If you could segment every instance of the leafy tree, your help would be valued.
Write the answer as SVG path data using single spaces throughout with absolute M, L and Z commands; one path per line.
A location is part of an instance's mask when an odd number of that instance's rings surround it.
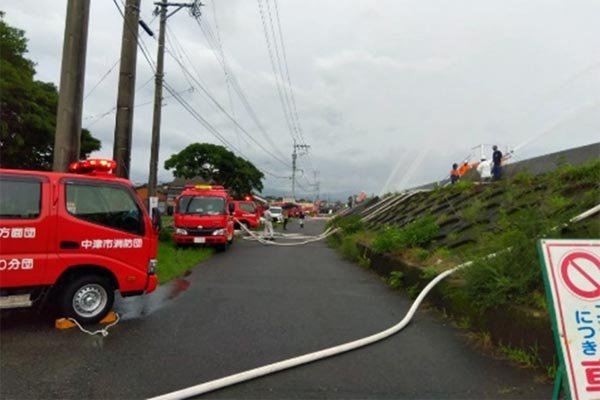
M 0 167 L 31 169 L 51 169 L 52 165 L 58 91 L 54 84 L 35 80 L 35 63 L 23 56 L 27 51 L 27 42 L 24 31 L 10 26 L 3 21 L 4 13 L 0 12 L 0 82 Z M 80 158 L 86 158 L 91 152 L 101 149 L 101 143 L 83 128 L 82 132 Z
M 237 156 L 222 146 L 206 143 L 193 143 L 180 152 L 171 156 L 164 164 L 166 170 L 174 169 L 174 176 L 189 179 L 196 177 L 201 177 L 215 183 L 220 184 L 231 190 L 234 196 L 240 197 L 249 193 L 253 190 L 261 191 L 263 187 L 262 180 L 265 175 L 250 162 Z

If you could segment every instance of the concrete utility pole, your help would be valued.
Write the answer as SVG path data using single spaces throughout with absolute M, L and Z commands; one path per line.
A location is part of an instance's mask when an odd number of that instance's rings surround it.
M 115 124 L 113 154 L 113 158 L 117 163 L 116 175 L 125 178 L 129 178 L 130 172 L 130 167 L 134 108 L 137 54 L 137 46 L 140 0 L 127 0 L 125 7 L 122 38 L 121 53 L 118 96 L 117 101 L 117 110 Z
M 319 201 L 320 191 L 320 183 L 321 182 L 317 181 L 318 171 L 313 171 L 315 184 L 316 192 L 316 201 Z
M 294 139 L 292 158 L 292 169 L 293 167 L 292 176 L 292 197 L 295 201 L 295 188 L 296 160 L 298 155 L 302 155 L 307 154 L 308 150 L 311 146 L 304 144 L 296 144 L 296 142 Z M 297 150 L 301 150 L 300 154 L 297 153 Z
M 191 16 L 197 18 L 200 16 L 200 8 L 203 4 L 196 0 L 190 3 L 168 3 L 167 0 L 161 0 L 163 1 L 154 3 L 157 7 L 155 11 L 160 17 L 160 23 L 159 38 L 157 60 L 157 68 L 155 78 L 155 91 L 153 121 L 150 160 L 148 190 L 148 196 L 152 197 L 156 196 L 158 162 L 160 139 L 161 109 L 164 68 L 164 50 L 166 22 L 168 18 L 176 13 L 183 8 L 189 8 Z M 169 6 L 178 7 L 168 15 L 167 12 Z
M 70 163 L 79 160 L 81 129 L 81 125 L 85 71 L 90 0 L 69 0 L 67 4 L 67 10 L 63 48 L 60 84 L 53 158 L 53 171 L 66 172 Z

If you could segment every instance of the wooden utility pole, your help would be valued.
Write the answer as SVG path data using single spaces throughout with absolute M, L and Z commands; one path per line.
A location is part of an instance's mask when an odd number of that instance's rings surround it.
M 53 165 L 53 171 L 67 171 L 69 163 L 79 160 L 80 147 L 81 125 L 85 71 L 90 0 L 69 0 L 67 4 L 67 10 L 63 48 L 57 117 L 54 148 Z
M 164 47 L 166 22 L 168 18 L 184 8 L 188 8 L 192 17 L 199 18 L 200 14 L 200 8 L 203 4 L 199 0 L 195 0 L 190 3 L 168 3 L 167 0 L 161 0 L 163 1 L 154 3 L 157 7 L 160 22 L 157 61 L 157 68 L 155 78 L 155 91 L 153 121 L 150 160 L 148 190 L 148 195 L 152 197 L 156 196 L 158 162 L 160 139 L 161 109 L 164 68 Z M 178 7 L 167 16 L 167 10 L 169 6 Z
M 117 110 L 115 124 L 113 154 L 113 159 L 117 162 L 116 175 L 125 178 L 129 178 L 130 168 L 135 92 L 136 71 L 139 12 L 140 0 L 127 0 L 125 7 L 122 38 L 118 96 L 117 99 Z

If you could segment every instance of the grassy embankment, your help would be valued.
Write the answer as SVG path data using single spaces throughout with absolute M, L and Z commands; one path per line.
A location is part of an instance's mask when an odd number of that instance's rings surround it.
M 480 336 L 489 339 L 492 328 L 485 325 L 486 318 L 517 308 L 530 316 L 548 316 L 544 287 L 536 247 L 538 238 L 600 238 L 600 217 L 596 215 L 579 223 L 566 225 L 570 218 L 600 203 L 600 159 L 577 167 L 563 165 L 551 174 L 536 176 L 523 172 L 513 178 L 487 185 L 478 185 L 468 181 L 417 195 L 366 224 L 356 214 L 331 221 L 342 229 L 342 233 L 329 242 L 345 256 L 366 268 L 371 268 L 372 259 L 396 260 L 399 267 L 378 271 L 393 289 L 403 289 L 411 296 L 416 296 L 428 281 L 444 270 L 473 259 L 474 264 L 454 275 L 441 285 L 438 302 L 446 312 L 445 303 L 453 303 L 454 309 L 463 307 L 464 313 L 458 313 L 459 326 L 481 332 Z M 513 347 L 499 342 L 499 348 L 511 358 L 515 352 Z M 536 349 L 525 348 L 531 358 L 537 358 Z M 486 255 L 500 251 L 497 257 L 487 259 Z M 545 364 L 550 374 L 555 367 Z
M 172 238 L 173 228 L 173 218 L 168 216 L 162 216 L 162 223 L 163 227 L 159 236 L 158 253 L 158 269 L 157 273 L 161 284 L 183 275 L 187 271 L 209 258 L 213 253 L 213 249 L 200 247 L 177 248 Z

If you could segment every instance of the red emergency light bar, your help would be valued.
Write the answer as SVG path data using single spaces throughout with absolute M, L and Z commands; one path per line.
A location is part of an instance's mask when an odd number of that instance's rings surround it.
M 223 190 L 224 192 L 225 188 L 223 186 L 219 185 L 198 184 L 192 184 L 190 185 L 186 185 L 185 187 L 186 189 L 205 190 Z
M 71 163 L 69 166 L 69 171 L 73 173 L 86 173 L 95 172 L 112 173 L 113 170 L 116 169 L 117 164 L 115 160 L 101 159 L 91 159 L 87 160 L 83 160 Z

